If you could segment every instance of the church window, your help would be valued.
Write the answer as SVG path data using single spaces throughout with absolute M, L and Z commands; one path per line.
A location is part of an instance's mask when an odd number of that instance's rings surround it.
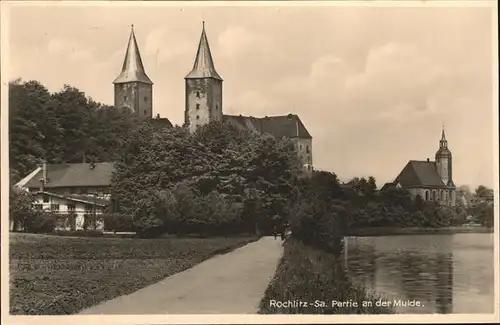
M 429 191 L 425 191 L 425 200 L 428 201 L 429 201 Z
M 148 114 L 147 113 L 147 110 L 144 110 L 144 115 Z
M 200 108 L 200 104 L 196 104 L 196 109 L 199 110 Z
M 216 111 L 218 111 L 218 105 L 216 103 Z
M 75 208 L 75 204 L 68 204 L 67 207 L 68 212 L 72 212 L 75 211 L 76 207 Z

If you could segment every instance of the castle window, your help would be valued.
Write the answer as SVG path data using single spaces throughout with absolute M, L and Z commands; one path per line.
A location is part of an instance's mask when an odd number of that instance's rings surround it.
M 68 212 L 72 212 L 75 211 L 76 207 L 75 208 L 75 204 L 68 204 L 67 207 Z
M 196 97 L 199 98 L 200 98 L 200 93 L 198 90 L 196 93 Z
M 196 104 L 196 109 L 199 110 L 200 108 L 200 104 Z
M 58 212 L 59 210 L 59 204 L 51 204 L 51 211 L 53 211 Z
M 301 151 L 303 146 L 301 144 L 299 147 Z

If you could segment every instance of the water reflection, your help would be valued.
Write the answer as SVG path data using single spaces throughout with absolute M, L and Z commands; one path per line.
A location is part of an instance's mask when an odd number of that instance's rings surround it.
M 424 235 L 348 238 L 346 252 L 346 267 L 353 280 L 382 295 L 389 301 L 401 301 L 395 308 L 397 313 L 428 313 L 494 313 L 494 296 L 493 287 L 494 276 L 493 257 L 493 234 L 456 234 L 454 235 Z M 423 305 L 419 307 L 405 305 L 406 301 L 418 301 Z

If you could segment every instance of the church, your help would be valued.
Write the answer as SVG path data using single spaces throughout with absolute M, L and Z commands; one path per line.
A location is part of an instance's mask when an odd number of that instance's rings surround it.
M 418 194 L 423 200 L 435 202 L 439 204 L 450 206 L 455 206 L 456 200 L 456 188 L 452 176 L 452 154 L 448 147 L 448 142 L 446 138 L 444 128 L 443 128 L 438 150 L 435 155 L 435 161 L 430 161 L 430 158 L 425 161 L 410 160 L 393 182 L 387 183 L 382 187 L 382 191 L 390 187 L 407 189 L 415 198 Z
M 184 126 L 193 132 L 199 127 L 213 121 L 226 121 L 239 128 L 244 128 L 262 133 L 266 133 L 278 138 L 288 138 L 295 144 L 299 158 L 306 171 L 313 171 L 312 144 L 312 137 L 298 115 L 290 113 L 286 115 L 258 117 L 235 115 L 225 115 L 223 109 L 223 79 L 216 70 L 205 29 L 204 21 L 193 68 L 185 77 L 185 91 Z M 153 83 L 146 73 L 132 25 L 131 31 L 121 73 L 114 81 L 114 106 L 119 107 L 127 107 L 138 116 L 144 118 L 153 118 Z M 158 115 L 154 120 L 162 121 L 166 125 L 171 125 L 167 118 L 160 119 Z

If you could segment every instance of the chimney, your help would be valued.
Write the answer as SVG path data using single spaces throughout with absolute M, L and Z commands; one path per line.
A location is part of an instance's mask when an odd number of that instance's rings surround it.
M 431 161 L 429 160 L 431 159 L 427 158 L 427 162 Z
M 160 114 L 158 112 L 156 118 L 159 119 L 160 118 Z
M 46 181 L 47 181 L 46 163 L 45 159 L 42 164 L 42 174 L 40 180 L 40 187 L 39 189 L 42 193 L 44 190 Z
M 287 115 L 288 120 L 289 119 L 292 119 L 293 115 L 291 113 Z
M 42 170 L 42 177 L 45 183 L 47 180 L 47 165 L 45 160 L 43 161 Z

